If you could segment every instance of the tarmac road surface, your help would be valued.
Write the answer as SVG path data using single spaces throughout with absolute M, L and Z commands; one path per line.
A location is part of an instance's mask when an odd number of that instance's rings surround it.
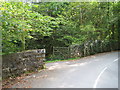
M 23 79 L 23 82 L 19 82 L 13 85 L 12 88 L 118 88 L 118 51 L 114 52 L 112 52 L 102 53 L 85 57 L 77 60 L 66 61 L 62 61 L 53 63 L 46 63 L 47 69 L 43 70 L 38 73 L 34 74 Z

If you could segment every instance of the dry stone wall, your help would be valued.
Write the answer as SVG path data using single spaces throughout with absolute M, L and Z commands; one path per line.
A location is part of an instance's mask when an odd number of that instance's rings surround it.
M 2 58 L 2 78 L 5 78 L 17 76 L 22 74 L 23 73 L 31 71 L 38 71 L 36 70 L 41 69 L 43 68 L 45 63 L 44 64 L 45 58 L 45 49 L 39 49 L 37 50 L 30 50 L 22 52 L 12 54 L 8 55 L 3 55 Z

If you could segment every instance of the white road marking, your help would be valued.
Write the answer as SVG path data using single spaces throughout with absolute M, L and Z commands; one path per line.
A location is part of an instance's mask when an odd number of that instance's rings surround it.
M 108 67 L 105 67 L 98 76 L 96 80 L 95 79 L 95 83 L 93 87 L 94 88 L 96 88 L 97 84 L 99 80 L 99 79 L 104 72 L 107 68 Z
M 119 57 L 118 59 L 116 59 L 112 62 L 118 61 Z
M 98 76 L 96 80 L 95 79 L 95 83 L 93 87 L 94 88 L 98 87 L 97 86 L 97 84 L 101 76 L 108 67 L 105 67 Z M 117 62 L 119 58 L 117 59 L 115 59 L 112 63 L 116 62 L 116 60 Z

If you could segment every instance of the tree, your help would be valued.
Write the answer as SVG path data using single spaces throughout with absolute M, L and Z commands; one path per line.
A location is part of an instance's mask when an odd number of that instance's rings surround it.
M 101 2 L 103 3 L 97 2 L 60 2 L 62 3 L 54 2 L 44 2 L 31 4 L 19 2 L 12 2 L 8 3 L 1 3 L 2 6 L 1 11 L 2 9 L 1 22 L 2 22 L 1 27 L 3 39 L 3 50 L 5 53 L 8 52 L 14 52 L 21 51 L 27 49 L 44 48 L 46 49 L 48 54 L 51 55 L 52 53 L 52 48 L 55 46 L 59 47 L 60 46 L 67 46 L 79 44 L 80 45 L 87 43 L 95 43 L 95 41 L 100 42 L 97 49 L 97 47 L 93 47 L 95 50 L 96 48 L 95 53 L 101 49 L 104 49 L 100 51 L 104 51 L 117 50 L 118 36 L 119 38 L 118 31 L 119 10 L 119 2 Z
M 57 25 L 57 24 L 52 17 L 48 16 L 44 16 L 38 13 L 31 10 L 32 5 L 26 3 L 18 2 L 11 2 L 9 3 L 2 3 L 2 6 L 5 10 L 2 11 L 1 22 L 2 22 L 1 26 L 2 30 L 3 44 L 3 52 L 7 53 L 12 52 L 18 51 L 25 50 L 25 48 L 26 40 L 34 38 L 34 39 L 37 37 L 32 36 L 35 34 L 35 36 L 39 36 L 38 38 L 42 38 L 44 36 L 50 36 L 53 31 L 52 27 L 56 27 Z

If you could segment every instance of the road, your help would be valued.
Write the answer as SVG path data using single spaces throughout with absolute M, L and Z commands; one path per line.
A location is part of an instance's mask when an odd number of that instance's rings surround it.
M 34 88 L 118 88 L 118 52 L 109 52 L 105 53 L 102 53 L 85 57 L 77 60 L 66 61 L 62 61 L 53 63 L 46 63 L 47 69 L 43 70 L 38 73 L 34 74 L 23 79 L 24 82 L 19 82 L 12 86 L 12 88 L 23 88 L 27 87 Z

